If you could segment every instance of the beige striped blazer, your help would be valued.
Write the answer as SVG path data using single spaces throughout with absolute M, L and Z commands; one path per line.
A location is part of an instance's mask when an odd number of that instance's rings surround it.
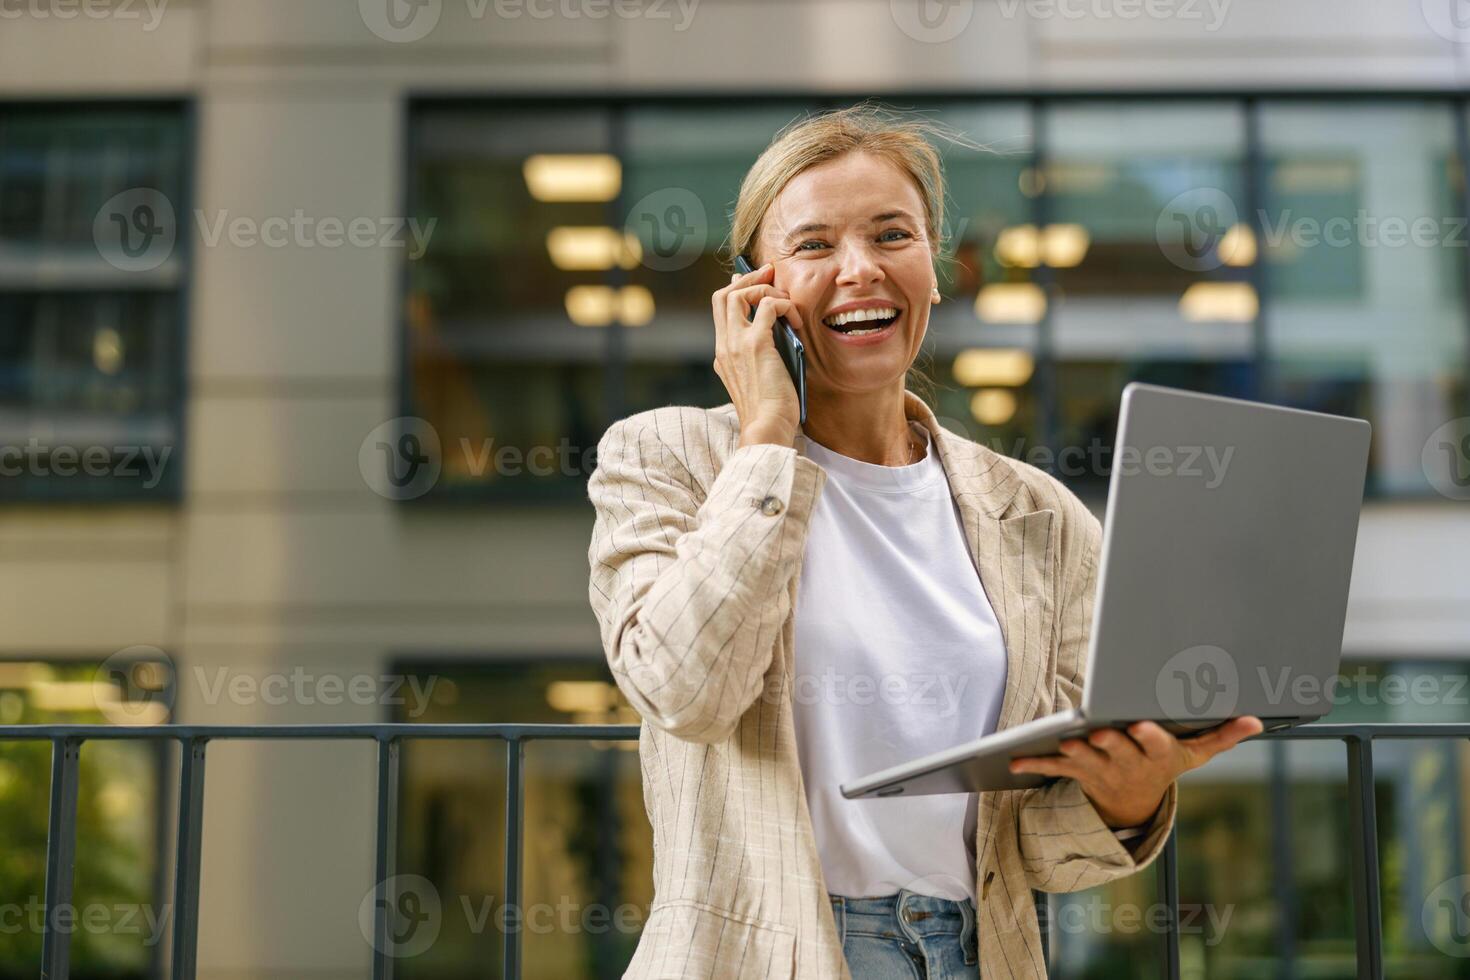
M 738 447 L 738 416 L 731 403 L 713 409 L 673 406 L 642 412 L 613 424 L 602 438 L 588 492 L 596 514 L 589 552 L 591 600 L 614 679 L 642 718 L 639 743 L 643 796 L 654 839 L 654 899 L 627 978 L 849 978 L 819 862 L 793 731 L 794 609 L 808 523 L 827 474 L 794 448 L 770 444 Z M 1009 663 L 998 727 L 1002 729 L 1079 704 L 1101 538 L 1100 523 L 1076 497 L 1048 474 L 953 434 L 912 391 L 905 393 L 906 414 L 928 428 L 961 513 L 971 555 L 1002 629 Z M 1032 888 L 1058 893 L 1083 889 L 1141 870 L 1160 852 L 1174 819 L 1177 786 L 1171 787 L 1155 819 L 1131 851 L 1115 838 L 1073 779 L 1037 788 L 980 794 L 974 847 L 981 978 L 1045 976 Z

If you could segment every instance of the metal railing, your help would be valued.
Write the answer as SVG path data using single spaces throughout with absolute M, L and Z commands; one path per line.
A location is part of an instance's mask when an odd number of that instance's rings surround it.
M 638 739 L 637 725 L 469 724 L 357 724 L 246 726 L 159 726 L 39 725 L 0 726 L 0 741 L 50 741 L 52 748 L 43 934 L 43 980 L 65 980 L 69 974 L 69 929 L 57 929 L 54 911 L 71 905 L 76 843 L 79 758 L 83 742 L 106 740 L 161 740 L 177 742 L 180 748 L 173 896 L 174 919 L 170 976 L 176 980 L 194 980 L 196 973 L 206 745 L 225 740 L 370 740 L 377 744 L 376 825 L 373 980 L 388 980 L 392 975 L 389 932 L 392 898 L 387 891 L 394 877 L 400 745 L 405 739 L 502 740 L 506 743 L 507 776 L 504 899 L 513 910 L 521 907 L 525 743 L 538 740 L 625 741 Z M 1430 724 L 1314 724 L 1255 737 L 1264 740 L 1333 740 L 1343 742 L 1347 755 L 1350 831 L 1355 844 L 1350 857 L 1358 980 L 1383 980 L 1383 949 L 1372 744 L 1377 739 L 1470 738 L 1470 724 L 1436 723 Z M 1164 969 L 1167 980 L 1179 980 L 1179 908 L 1176 839 L 1172 832 L 1155 867 L 1166 912 Z M 521 969 L 521 923 L 505 930 L 503 977 L 519 980 Z
M 162 740 L 178 742 L 180 751 L 173 895 L 174 918 L 170 976 L 175 980 L 194 980 L 196 973 L 206 745 L 213 740 L 371 740 L 377 744 L 376 833 L 373 957 L 373 980 L 389 980 L 393 971 L 389 930 L 393 896 L 387 892 L 395 873 L 400 745 L 406 739 L 463 740 L 503 740 L 506 744 L 507 778 L 505 861 L 505 900 L 514 910 L 520 907 L 522 868 L 522 829 L 525 744 L 537 740 L 615 741 L 637 740 L 637 725 L 437 724 L 354 724 L 242 726 L 160 725 L 156 726 L 56 725 L 0 726 L 0 741 L 50 741 L 53 750 L 45 884 L 42 980 L 67 980 L 71 929 L 59 929 L 53 911 L 71 906 L 76 840 L 79 757 L 83 742 L 106 740 Z M 518 923 L 506 929 L 503 976 L 511 980 L 520 978 L 521 930 Z

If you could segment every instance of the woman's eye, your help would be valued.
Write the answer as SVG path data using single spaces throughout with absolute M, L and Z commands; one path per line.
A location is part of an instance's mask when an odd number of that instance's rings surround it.
M 798 251 L 819 249 L 828 247 L 827 243 L 819 240 L 808 240 L 801 243 L 798 247 Z
M 909 232 L 899 229 L 890 229 L 880 234 L 880 240 L 887 241 L 901 240 L 912 237 Z M 891 238 L 888 236 L 899 236 L 896 238 Z

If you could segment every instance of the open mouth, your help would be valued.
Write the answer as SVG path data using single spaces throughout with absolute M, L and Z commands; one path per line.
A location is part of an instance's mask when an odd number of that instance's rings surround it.
M 876 307 L 865 309 L 853 310 L 833 315 L 823 319 L 823 324 L 829 328 L 848 336 L 861 336 L 877 334 L 893 324 L 902 312 L 897 307 Z

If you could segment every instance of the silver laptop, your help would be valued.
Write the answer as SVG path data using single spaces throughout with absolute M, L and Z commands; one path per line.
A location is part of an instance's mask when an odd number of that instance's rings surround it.
M 1321 718 L 1330 710 L 1331 681 L 1338 671 L 1351 572 L 1369 452 L 1370 424 L 1361 420 L 1131 382 L 1124 388 L 1105 515 L 1100 566 L 1081 705 L 840 785 L 846 799 L 1023 788 L 1052 781 L 1048 776 L 1009 773 L 1011 758 L 1056 754 L 1060 741 L 1150 718 L 1182 738 L 1242 715 L 1257 715 L 1270 731 Z

